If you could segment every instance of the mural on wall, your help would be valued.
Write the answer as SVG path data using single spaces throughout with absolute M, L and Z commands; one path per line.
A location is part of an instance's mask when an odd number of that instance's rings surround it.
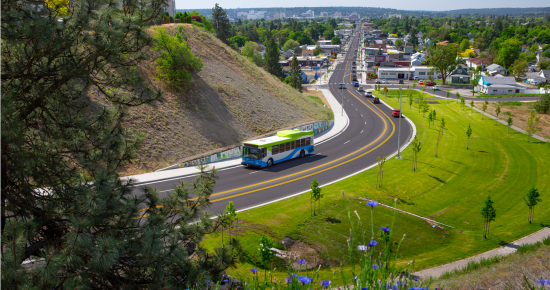
M 237 147 L 232 149 L 201 158 L 186 162 L 180 163 L 178 167 L 194 167 L 201 164 L 206 164 L 214 162 L 232 159 L 241 157 L 241 148 Z M 294 128 L 292 129 L 298 129 L 301 131 L 306 131 L 311 130 L 316 135 L 325 131 L 332 127 L 335 121 L 332 120 L 328 121 L 320 121 Z

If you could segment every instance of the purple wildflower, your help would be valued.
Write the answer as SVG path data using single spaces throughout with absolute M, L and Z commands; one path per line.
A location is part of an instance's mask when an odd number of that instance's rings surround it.
M 371 240 L 368 245 L 369 247 L 373 247 L 377 245 L 378 244 L 375 240 Z
M 372 269 L 377 269 L 377 265 L 375 264 L 373 264 L 372 267 Z
M 327 288 L 330 284 L 331 282 L 328 280 L 322 280 L 320 283 L 323 288 Z
M 388 227 L 382 227 L 381 230 L 385 233 L 386 233 L 390 232 L 390 228 Z
M 297 262 L 300 264 L 302 264 L 306 262 L 306 260 L 304 259 L 297 259 Z
M 251 272 L 254 274 L 258 271 L 256 270 L 258 269 L 254 268 L 250 270 L 252 271 Z
M 367 206 L 370 206 L 371 208 L 372 209 L 378 205 L 378 202 L 374 201 L 369 201 L 368 203 L 367 201 Z

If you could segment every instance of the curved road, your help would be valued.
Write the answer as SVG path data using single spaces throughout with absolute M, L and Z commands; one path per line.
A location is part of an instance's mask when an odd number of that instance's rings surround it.
M 307 190 L 313 178 L 317 179 L 321 185 L 340 179 L 375 164 L 378 156 L 391 154 L 397 151 L 397 124 L 391 116 L 391 110 L 382 104 L 372 104 L 369 99 L 360 96 L 351 84 L 351 69 L 352 63 L 355 59 L 355 50 L 359 44 L 355 35 L 344 61 L 338 65 L 329 82 L 329 89 L 338 100 L 343 96 L 344 108 L 349 118 L 349 125 L 347 129 L 335 138 L 315 146 L 315 152 L 303 158 L 298 158 L 260 170 L 240 166 L 225 170 L 219 172 L 219 178 L 210 199 L 212 204 L 208 210 L 215 214 L 223 211 L 229 201 L 233 201 L 237 209 L 244 209 L 289 196 Z M 163 198 L 171 193 L 173 186 L 181 180 L 191 181 L 194 177 L 190 176 L 177 180 L 149 182 L 148 185 L 159 189 Z M 402 144 L 411 137 L 412 129 L 408 122 L 401 122 L 401 140 Z M 338 89 L 338 83 L 347 83 L 346 89 Z M 140 190 L 138 185 L 135 190 L 136 194 L 141 194 Z

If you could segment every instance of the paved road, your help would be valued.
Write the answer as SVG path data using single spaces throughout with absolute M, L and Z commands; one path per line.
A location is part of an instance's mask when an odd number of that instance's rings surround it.
M 391 115 L 391 110 L 381 104 L 373 105 L 365 97 L 361 97 L 350 84 L 345 90 L 338 89 L 338 83 L 344 82 L 351 83 L 351 67 L 354 53 L 347 54 L 345 60 L 336 67 L 341 69 L 333 74 L 328 86 L 333 95 L 339 100 L 343 99 L 345 110 L 350 120 L 348 128 L 335 138 L 315 146 L 315 152 L 308 156 L 284 162 L 262 170 L 245 168 L 240 166 L 221 171 L 211 199 L 212 204 L 209 210 L 215 214 L 222 211 L 229 201 L 233 201 L 237 209 L 244 209 L 295 194 L 307 190 L 313 178 L 317 179 L 321 185 L 340 179 L 376 163 L 376 157 L 383 155 L 389 155 L 397 150 L 397 126 Z M 173 187 L 180 180 L 158 181 L 149 185 L 160 190 L 163 197 L 169 195 Z M 407 122 L 402 122 L 401 135 L 402 144 L 411 137 L 412 129 Z M 355 38 L 351 47 L 357 47 L 358 42 Z M 183 178 L 189 182 L 192 178 Z M 142 192 L 136 188 L 136 194 Z

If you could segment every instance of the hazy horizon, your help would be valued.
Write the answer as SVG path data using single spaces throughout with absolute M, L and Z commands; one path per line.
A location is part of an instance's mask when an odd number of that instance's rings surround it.
M 182 0 L 176 0 L 176 9 L 211 9 L 217 2 L 223 9 L 251 9 L 274 8 L 282 8 L 335 7 L 363 7 L 384 8 L 401 10 L 422 11 L 443 11 L 463 9 L 513 8 L 539 8 L 550 7 L 548 0 L 531 0 L 521 1 L 527 5 L 517 6 L 517 1 L 508 0 L 494 1 L 488 1 L 484 3 L 484 7 L 475 7 L 479 1 L 467 0 L 454 3 L 441 3 L 441 1 L 432 0 L 428 0 L 421 2 L 421 8 L 419 2 L 398 0 L 391 2 L 388 6 L 358 5 L 352 1 L 347 0 L 339 1 L 339 6 L 331 5 L 323 5 L 325 2 L 332 3 L 328 1 L 321 1 L 316 3 L 316 5 L 309 5 L 305 6 L 299 5 L 295 5 L 295 1 L 283 0 L 276 3 L 280 5 L 267 5 L 259 6 L 257 1 L 244 0 L 226 1 L 210 0 L 190 3 L 186 3 Z M 343 5 L 345 4 L 355 4 L 353 5 Z

